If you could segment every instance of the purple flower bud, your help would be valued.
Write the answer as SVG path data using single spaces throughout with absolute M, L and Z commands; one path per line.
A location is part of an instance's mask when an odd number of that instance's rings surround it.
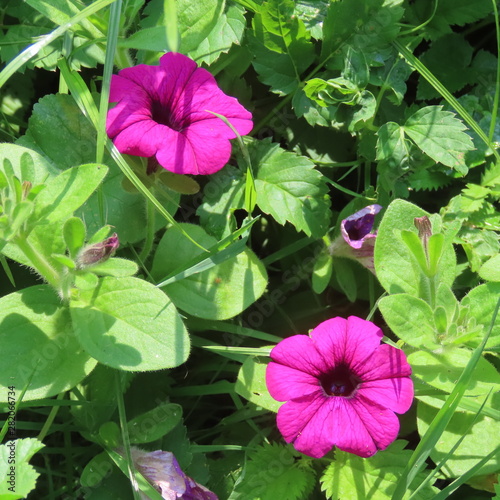
M 116 232 L 112 236 L 103 241 L 83 248 L 80 252 L 77 258 L 77 264 L 78 268 L 83 269 L 96 264 L 106 261 L 116 250 L 119 246 L 119 240 Z
M 374 204 L 366 207 L 341 221 L 340 227 L 341 235 L 329 246 L 330 254 L 334 256 L 350 258 L 355 260 L 374 273 L 374 266 L 373 257 L 376 234 L 376 231 L 372 232 L 376 214 L 383 208 L 378 204 Z
M 132 446 L 131 451 L 132 459 L 136 468 L 161 494 L 164 499 L 169 500 L 218 500 L 217 496 L 212 492 L 189 477 L 182 471 L 173 453 L 166 451 L 158 450 L 151 452 L 147 452 Z M 123 450 L 118 450 L 119 453 L 123 455 Z M 141 498 L 148 499 L 143 494 Z

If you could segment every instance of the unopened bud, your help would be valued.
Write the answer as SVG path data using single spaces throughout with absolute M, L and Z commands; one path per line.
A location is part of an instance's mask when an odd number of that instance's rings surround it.
M 418 231 L 418 235 L 423 245 L 425 251 L 427 254 L 428 242 L 431 235 L 432 237 L 432 228 L 430 220 L 427 216 L 418 217 L 414 218 L 414 224 Z
M 119 246 L 119 240 L 116 232 L 112 236 L 103 241 L 86 247 L 82 249 L 77 258 L 77 266 L 81 269 L 106 261 L 116 250 Z

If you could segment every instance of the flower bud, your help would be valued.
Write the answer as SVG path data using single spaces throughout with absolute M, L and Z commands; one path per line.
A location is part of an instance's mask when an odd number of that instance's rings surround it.
M 119 246 L 119 240 L 116 232 L 112 236 L 103 241 L 83 248 L 80 252 L 77 258 L 77 267 L 81 269 L 89 267 L 105 261 L 114 253 Z

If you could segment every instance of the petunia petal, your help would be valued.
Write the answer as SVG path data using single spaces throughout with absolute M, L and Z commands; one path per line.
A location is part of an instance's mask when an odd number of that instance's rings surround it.
M 266 384 L 272 397 L 278 401 L 286 401 L 290 399 L 297 398 L 322 390 L 319 382 L 317 378 L 310 374 L 278 363 L 270 362 L 267 367 L 266 372 Z
M 283 365 L 291 367 L 314 376 L 320 375 L 329 369 L 329 365 L 326 364 L 324 360 L 315 347 L 311 338 L 305 335 L 294 335 L 283 340 L 273 348 L 270 354 L 272 360 Z
M 175 136 L 176 132 L 163 125 L 158 124 L 151 120 L 142 120 L 126 128 L 114 137 L 114 144 L 121 153 L 145 157 L 150 157 L 155 155 L 158 149 L 158 145 L 168 141 L 175 140 Z
M 398 413 L 405 413 L 411 406 L 413 399 L 413 381 L 408 377 L 393 378 L 380 380 L 375 380 L 362 383 L 358 390 L 357 394 L 368 400 Z
M 343 401 L 349 405 L 342 414 L 342 420 L 337 427 L 339 433 L 336 439 L 335 445 L 344 451 L 357 454 L 362 457 L 368 457 L 374 454 L 376 451 L 384 449 L 395 440 L 399 431 L 399 420 L 393 411 L 379 406 L 365 399 L 358 393 L 355 398 Z
M 383 344 L 378 347 L 370 358 L 364 363 L 362 367 L 359 367 L 357 372 L 364 381 L 384 379 L 395 377 L 402 377 L 411 375 L 412 372 L 411 367 L 407 361 L 405 353 L 401 350 L 387 344 Z
M 383 335 L 381 331 L 377 326 L 370 322 L 354 316 L 350 316 L 347 320 L 338 317 L 325 321 L 319 325 L 311 332 L 311 336 L 317 349 L 326 360 L 331 369 L 340 363 L 346 363 L 356 374 L 358 368 L 369 359 L 380 344 L 380 340 Z
M 332 398 L 327 398 L 318 392 L 286 403 L 279 408 L 277 418 L 277 425 L 286 442 L 293 442 L 295 448 L 302 453 L 315 458 L 319 458 L 323 456 L 332 449 L 333 443 L 332 423 L 335 416 L 332 412 Z

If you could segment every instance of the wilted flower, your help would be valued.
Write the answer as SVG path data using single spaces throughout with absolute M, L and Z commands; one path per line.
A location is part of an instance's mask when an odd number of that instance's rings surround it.
M 136 468 L 161 494 L 164 499 L 171 500 L 218 500 L 217 496 L 212 492 L 189 477 L 182 471 L 174 455 L 170 452 L 159 450 L 151 452 L 147 452 L 135 447 L 131 447 L 131 453 L 132 459 Z M 141 493 L 143 500 L 148 500 L 148 497 Z
M 96 264 L 106 261 L 116 250 L 119 246 L 119 241 L 117 233 L 113 233 L 115 234 L 101 242 L 84 247 L 80 252 L 76 260 L 78 268 L 83 269 Z
M 334 256 L 350 258 L 356 260 L 371 271 L 374 272 L 374 262 L 373 258 L 376 232 L 372 232 L 376 214 L 383 208 L 378 204 L 374 204 L 366 207 L 341 221 L 340 228 L 341 234 L 329 247 L 330 254 Z
M 160 66 L 152 66 L 143 64 L 121 70 L 118 75 L 113 75 L 110 90 L 110 102 L 118 102 L 107 114 L 107 132 L 117 148 L 122 153 L 154 159 L 164 168 L 177 174 L 211 174 L 219 170 L 228 162 L 231 152 L 230 139 L 237 137 L 232 129 L 213 112 L 224 115 L 241 136 L 247 134 L 252 128 L 251 113 L 238 103 L 237 99 L 226 95 L 219 89 L 213 76 L 206 70 L 198 67 L 194 61 L 179 53 L 168 53 L 160 57 Z
M 347 319 L 337 317 L 321 323 L 308 335 L 297 335 L 284 339 L 273 348 L 266 374 L 266 383 L 271 396 L 278 401 L 287 401 L 279 409 L 276 423 L 286 442 L 292 443 L 298 451 L 315 458 L 322 457 L 335 446 L 342 450 L 364 457 L 368 457 L 385 448 L 396 439 L 399 429 L 399 421 L 395 413 L 404 413 L 410 408 L 413 397 L 413 385 L 410 377 L 411 369 L 402 351 L 386 344 L 379 345 L 383 332 L 371 322 L 352 316 Z

